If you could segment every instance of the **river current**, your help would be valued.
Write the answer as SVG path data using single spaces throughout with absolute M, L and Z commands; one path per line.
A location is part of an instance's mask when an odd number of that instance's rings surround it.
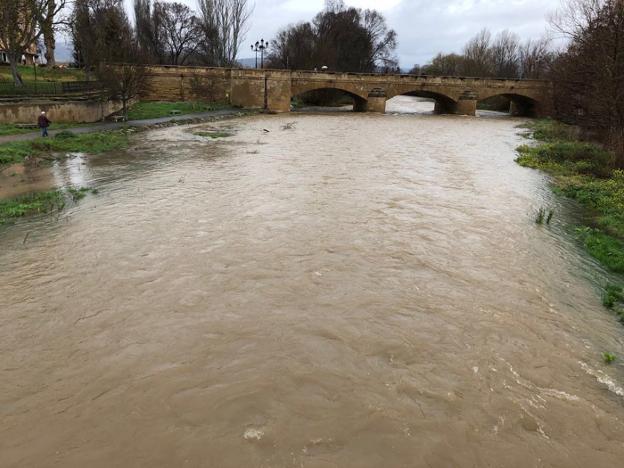
M 485 113 L 479 118 L 408 113 L 423 104 L 407 96 L 393 101 L 386 115 L 340 113 L 257 116 L 215 123 L 154 130 L 135 135 L 131 149 L 97 157 L 78 156 L 25 176 L 26 182 L 4 182 L 4 191 L 13 192 L 57 183 L 93 187 L 99 191 L 60 213 L 26 220 L 0 230 L 0 467 L 617 467 L 624 461 L 624 366 L 602 364 L 602 351 L 624 356 L 624 330 L 601 304 L 600 291 L 607 275 L 582 251 L 572 233 L 576 207 L 552 195 L 545 175 L 516 165 L 514 148 L 523 142 L 519 120 Z M 555 209 L 551 226 L 537 226 L 534 213 L 541 207 Z M 209 128 L 232 134 L 218 140 L 196 134 Z

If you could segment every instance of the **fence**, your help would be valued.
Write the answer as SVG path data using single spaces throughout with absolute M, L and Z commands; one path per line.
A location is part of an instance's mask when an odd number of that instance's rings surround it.
M 101 83 L 96 81 L 26 81 L 21 85 L 17 85 L 13 82 L 5 81 L 0 81 L 0 97 L 25 96 L 58 96 L 72 94 L 79 94 L 100 91 L 104 88 Z

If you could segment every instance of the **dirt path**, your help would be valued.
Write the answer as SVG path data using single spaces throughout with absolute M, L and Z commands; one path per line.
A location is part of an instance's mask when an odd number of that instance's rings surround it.
M 236 115 L 241 112 L 239 109 L 225 109 L 200 113 L 188 114 L 141 120 L 134 120 L 116 123 L 110 122 L 94 123 L 93 125 L 72 127 L 54 130 L 54 123 L 49 130 L 49 135 L 53 136 L 61 131 L 70 131 L 76 134 L 80 134 L 104 131 L 109 131 L 128 126 L 133 127 L 142 127 L 172 122 L 182 122 L 213 118 L 215 117 L 232 116 Z M 36 132 L 13 135 L 0 136 L 0 144 L 15 141 L 30 141 L 41 137 L 39 131 L 34 131 Z

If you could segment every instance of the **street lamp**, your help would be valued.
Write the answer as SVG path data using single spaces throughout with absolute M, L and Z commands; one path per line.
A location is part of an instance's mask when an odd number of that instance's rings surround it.
M 261 69 L 264 65 L 264 56 L 265 50 L 269 48 L 269 41 L 264 42 L 264 39 L 259 40 L 255 44 L 251 46 L 252 51 L 255 52 L 255 68 L 258 68 L 258 53 L 260 53 L 261 59 Z
M 40 56 L 41 54 L 41 50 L 37 48 L 36 53 L 33 57 L 34 78 L 35 82 L 35 94 L 37 94 L 37 60 Z

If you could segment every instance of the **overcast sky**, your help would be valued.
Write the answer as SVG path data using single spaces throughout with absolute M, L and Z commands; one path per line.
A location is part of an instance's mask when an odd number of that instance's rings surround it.
M 417 63 L 423 65 L 439 52 L 460 52 L 465 42 L 482 28 L 487 27 L 494 33 L 508 28 L 524 38 L 538 38 L 547 31 L 547 16 L 560 6 L 560 0 L 346 0 L 347 5 L 363 8 L 375 8 L 383 12 L 387 19 L 389 26 L 397 31 L 399 43 L 397 51 L 402 68 L 408 68 Z M 253 57 L 249 51 L 251 43 L 262 38 L 266 40 L 271 39 L 279 29 L 289 24 L 311 20 L 315 14 L 323 8 L 325 0 L 256 0 L 254 11 L 251 18 L 251 28 L 241 49 L 240 58 Z M 196 9 L 197 5 L 196 0 L 179 0 Z M 125 0 L 131 11 L 132 0 Z

